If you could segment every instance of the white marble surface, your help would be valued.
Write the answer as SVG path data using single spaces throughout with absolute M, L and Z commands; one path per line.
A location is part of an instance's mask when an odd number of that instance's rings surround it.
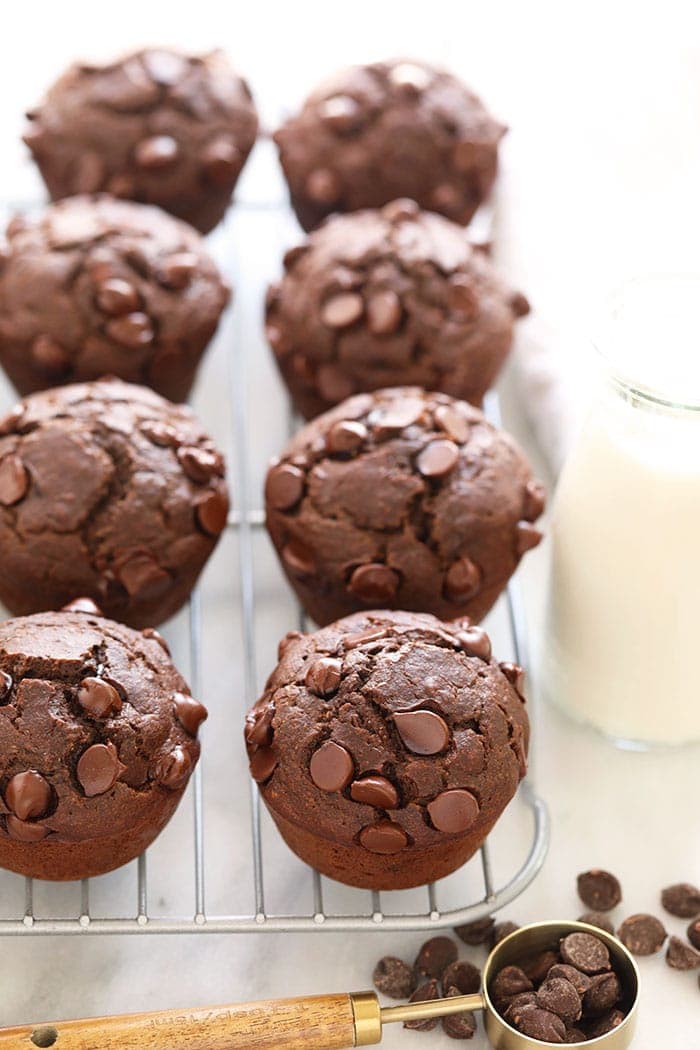
M 569 371 L 580 368 L 573 348 L 586 316 L 609 287 L 640 269 L 666 266 L 695 250 L 695 188 L 700 152 L 700 68 L 696 17 L 680 2 L 650 12 L 638 5 L 586 5 L 585 10 L 552 3 L 433 4 L 357 3 L 342 17 L 335 5 L 257 3 L 252 10 L 203 1 L 189 18 L 171 5 L 122 3 L 114 16 L 95 4 L 42 5 L 39 33 L 36 6 L 15 9 L 0 42 L 4 89 L 0 96 L 1 198 L 38 201 L 41 190 L 16 141 L 20 113 L 70 58 L 158 40 L 199 47 L 223 44 L 247 74 L 269 122 L 319 77 L 341 63 L 403 52 L 445 61 L 467 76 L 511 126 L 499 205 L 501 263 L 524 288 L 543 317 L 571 336 L 553 348 Z M 420 934 L 7 939 L 0 954 L 0 1023 L 366 987 L 374 961 L 385 951 L 411 957 L 423 939 Z M 574 916 L 581 910 L 573 887 L 576 872 L 594 865 L 609 866 L 623 881 L 625 902 L 615 915 L 658 908 L 659 887 L 681 879 L 700 881 L 697 749 L 651 754 L 623 753 L 549 709 L 535 710 L 535 782 L 550 804 L 554 827 L 551 852 L 540 878 L 505 914 L 518 921 Z M 226 540 L 206 573 L 203 695 L 213 712 L 205 734 L 209 856 L 214 857 L 207 888 L 210 909 L 225 909 L 251 874 L 243 826 L 230 813 L 248 813 L 239 724 L 241 706 L 241 641 L 227 612 L 238 588 L 235 542 Z M 222 263 L 240 272 L 238 300 L 204 366 L 195 401 L 218 440 L 230 448 L 231 413 L 224 396 L 228 355 L 241 352 L 240 330 L 253 331 L 263 284 L 277 266 L 263 248 L 286 237 L 273 213 L 237 212 L 211 242 Z M 637 1049 L 682 1050 L 700 1045 L 697 974 L 674 974 L 660 958 L 642 962 L 643 991 Z M 285 435 L 284 401 L 260 334 L 245 346 L 250 369 L 254 481 Z M 149 860 L 154 911 L 190 909 L 193 879 L 187 861 L 192 814 L 186 801 Z M 260 628 L 270 640 L 288 627 L 295 613 L 263 538 L 256 545 Z M 307 902 L 303 871 L 269 835 L 271 897 L 288 907 Z M 546 545 L 530 555 L 521 571 L 533 636 L 539 640 L 547 558 Z M 506 421 L 538 459 L 514 368 L 502 383 Z M 92 901 L 96 912 L 111 910 L 133 893 L 135 874 L 132 868 L 95 882 Z M 262 147 L 247 173 L 241 193 L 249 201 L 267 198 L 279 185 Z M 78 891 L 71 887 L 39 889 L 36 910 L 75 912 Z M 386 1033 L 385 1046 L 452 1046 L 445 1037 L 393 1030 Z M 523 831 L 515 809 L 501 829 L 499 857 L 520 850 Z M 0 914 L 15 914 L 22 900 L 22 880 L 1 877 Z M 258 651 L 260 680 L 274 659 L 271 640 Z M 180 647 L 185 624 L 178 621 L 168 632 Z M 668 917 L 669 930 L 679 933 L 683 923 Z M 486 1047 L 481 1029 L 472 1046 Z

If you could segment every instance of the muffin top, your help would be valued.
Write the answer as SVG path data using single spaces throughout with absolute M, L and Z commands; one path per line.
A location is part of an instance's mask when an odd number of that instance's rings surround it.
M 197 729 L 207 710 L 191 697 L 187 685 L 170 661 L 163 642 L 154 632 L 140 633 L 88 611 L 59 611 L 10 620 L 0 623 L 0 833 L 24 843 L 39 842 L 50 836 L 58 842 L 80 842 L 133 829 L 136 813 L 144 820 L 162 792 L 182 791 L 198 758 Z
M 150 604 L 159 602 L 193 564 L 200 568 L 226 522 L 228 503 L 223 458 L 188 407 L 173 405 L 148 389 L 107 378 L 96 383 L 68 385 L 28 396 L 0 424 L 0 544 L 4 553 L 4 572 L 12 571 L 24 585 L 55 591 L 59 604 L 81 594 L 89 594 L 120 619 L 147 626 Z
M 338 405 L 300 430 L 269 470 L 266 483 L 267 523 L 288 574 L 318 586 L 319 594 L 332 587 L 349 612 L 362 607 L 428 610 L 446 620 L 467 613 L 475 619 L 483 615 L 515 568 L 523 552 L 537 544 L 542 536 L 532 523 L 544 508 L 544 491 L 513 439 L 490 424 L 478 409 L 443 394 L 405 386 L 357 396 Z
M 299 219 L 306 230 L 315 227 L 327 213 L 380 206 L 398 197 L 408 197 L 465 225 L 492 186 L 496 174 L 498 144 L 506 129 L 488 113 L 480 99 L 452 74 L 422 62 L 398 59 L 344 69 L 311 92 L 298 115 L 291 118 L 274 135 Z
M 20 349 L 43 382 L 35 385 L 43 387 L 76 379 L 93 379 L 112 372 L 131 382 L 144 382 L 166 394 L 177 385 L 181 373 L 191 373 L 214 329 L 230 294 L 197 232 L 156 208 L 99 196 L 94 198 L 80 196 L 49 206 L 33 217 L 17 216 L 8 225 L 6 244 L 0 243 L 0 343 Z
M 257 135 L 257 115 L 247 83 L 234 72 L 222 50 L 196 57 L 172 50 L 150 48 L 131 53 L 105 64 L 74 63 L 51 87 L 41 104 L 28 113 L 29 125 L 23 137 L 40 166 L 53 199 L 83 193 L 105 191 L 115 196 L 157 204 L 189 221 L 198 220 L 201 198 L 231 191 Z M 205 233 L 213 223 L 194 223 Z
M 267 293 L 267 334 L 302 411 L 309 417 L 358 392 L 400 384 L 442 390 L 478 404 L 495 376 L 511 345 L 514 319 L 528 312 L 527 300 L 508 287 L 482 252 L 470 245 L 463 228 L 438 215 L 423 211 L 411 200 L 396 200 L 382 208 L 331 217 L 303 243 L 289 250 L 285 257 L 285 277 Z
M 247 717 L 246 738 L 253 777 L 260 783 L 268 805 L 288 820 L 344 844 L 357 844 L 371 852 L 388 854 L 435 845 L 447 837 L 490 828 L 525 773 L 529 727 L 522 694 L 522 671 L 515 665 L 495 662 L 487 634 L 464 619 L 447 625 L 430 615 L 381 611 L 354 614 L 312 634 L 289 633 L 280 645 L 280 662 L 268 681 L 263 696 Z

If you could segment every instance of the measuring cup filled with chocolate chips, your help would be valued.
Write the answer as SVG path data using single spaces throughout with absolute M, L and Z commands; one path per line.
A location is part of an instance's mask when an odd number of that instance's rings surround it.
M 636 1022 L 639 976 L 634 960 L 622 943 L 602 930 L 583 923 L 551 921 L 524 926 L 499 942 L 489 955 L 484 968 L 481 992 L 383 1008 L 374 992 L 345 993 L 240 1004 L 187 1011 L 180 1010 L 16 1027 L 0 1031 L 0 1050 L 29 1050 L 54 1046 L 59 1050 L 88 1050 L 147 1045 L 154 1050 L 330 1050 L 380 1044 L 384 1025 L 483 1011 L 486 1032 L 493 1050 L 535 1050 L 554 1044 L 625 1050 L 631 1045 Z

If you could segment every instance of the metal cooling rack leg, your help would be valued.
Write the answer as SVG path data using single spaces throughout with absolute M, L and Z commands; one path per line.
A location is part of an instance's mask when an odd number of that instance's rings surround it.
M 204 825 L 203 820 L 203 777 L 201 761 L 196 767 L 193 778 L 195 876 L 195 923 L 201 926 L 206 920 L 205 897 Z M 197 589 L 191 597 L 189 606 L 190 648 L 190 673 L 191 685 L 194 696 L 198 697 L 201 692 L 201 604 L 199 592 Z

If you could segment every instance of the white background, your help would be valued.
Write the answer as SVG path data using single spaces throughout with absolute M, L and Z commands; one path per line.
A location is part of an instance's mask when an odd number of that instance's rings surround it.
M 42 189 L 18 141 L 22 112 L 71 58 L 102 55 L 145 43 L 176 44 L 194 49 L 223 46 L 250 81 L 268 127 L 319 78 L 344 63 L 401 54 L 440 61 L 462 74 L 510 126 L 499 198 L 498 258 L 546 319 L 568 335 L 554 349 L 566 369 L 578 367 L 572 349 L 607 289 L 641 270 L 697 267 L 700 169 L 700 39 L 697 14 L 689 5 L 665 4 L 459 3 L 210 3 L 189 6 L 159 3 L 46 3 L 5 6 L 0 44 L 0 198 L 8 202 L 37 201 Z M 0 1023 L 203 1003 L 230 999 L 357 989 L 368 985 L 373 963 L 385 951 L 412 957 L 421 935 L 148 939 L 5 941 L 0 956 Z M 551 853 L 540 878 L 506 915 L 518 921 L 575 916 L 582 910 L 572 889 L 576 872 L 594 865 L 609 867 L 622 879 L 626 898 L 615 919 L 634 911 L 658 911 L 659 887 L 677 880 L 700 881 L 697 750 L 649 755 L 624 754 L 548 709 L 536 711 L 535 762 L 537 786 L 549 803 L 555 825 Z M 698 974 L 676 974 L 660 958 L 642 962 L 643 993 L 639 1034 L 634 1045 L 642 1050 L 700 1047 Z M 207 361 L 195 403 L 223 442 L 224 417 L 209 399 L 227 351 L 228 325 Z M 523 573 L 532 633 L 539 637 L 547 552 L 543 547 L 528 558 Z M 243 292 L 252 295 L 278 264 L 256 257 L 252 240 L 249 249 L 238 247 L 239 269 L 251 258 Z M 240 196 L 260 200 L 277 184 L 259 157 L 247 172 Z M 532 444 L 513 378 L 504 385 L 508 424 L 526 444 Z M 261 340 L 259 368 L 251 388 L 282 401 Z M 387 1032 L 386 1046 L 452 1045 L 448 1039 L 399 1031 Z M 273 409 L 256 450 L 256 470 L 282 439 Z M 227 233 L 251 231 L 234 223 L 218 233 L 212 248 L 225 261 Z M 246 785 L 235 781 L 223 793 L 228 805 L 245 805 Z M 239 297 L 239 308 L 253 318 L 259 305 Z M 204 699 L 222 702 L 214 682 Z M 668 927 L 679 934 L 683 924 L 669 917 Z M 220 579 L 207 576 L 216 599 Z M 481 1032 L 472 1045 L 484 1046 Z

